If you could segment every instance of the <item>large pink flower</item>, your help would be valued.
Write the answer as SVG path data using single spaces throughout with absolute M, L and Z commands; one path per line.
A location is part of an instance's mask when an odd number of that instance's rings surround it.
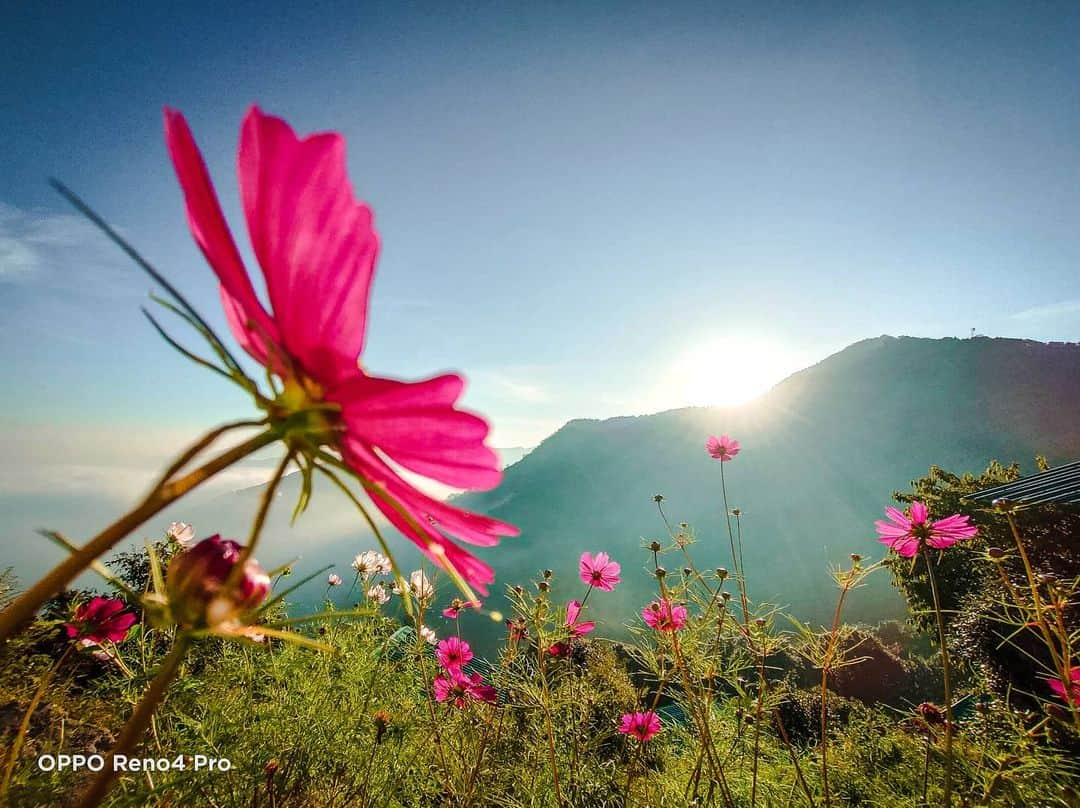
M 90 644 L 100 644 L 106 640 L 117 643 L 124 639 L 128 631 L 139 619 L 133 612 L 125 612 L 126 603 L 118 598 L 108 598 L 97 596 L 76 608 L 72 622 L 64 624 L 68 637 L 75 638 Z
M 961 540 L 973 538 L 979 531 L 967 515 L 958 514 L 936 521 L 930 521 L 927 505 L 913 500 L 909 516 L 895 507 L 886 507 L 885 512 L 889 521 L 879 520 L 875 522 L 880 542 L 887 545 L 903 557 L 914 557 L 923 544 L 936 549 L 944 549 Z
M 621 580 L 620 576 L 621 568 L 619 564 L 611 560 L 607 553 L 599 552 L 595 556 L 586 551 L 579 559 L 579 575 L 581 580 L 589 586 L 605 591 L 612 591 Z
M 661 729 L 661 722 L 658 716 L 652 711 L 644 712 L 627 713 L 622 716 L 618 732 L 636 739 L 642 742 L 647 742 L 657 735 Z
M 344 138 L 332 132 L 299 139 L 286 122 L 253 107 L 243 120 L 238 157 L 239 185 L 253 250 L 265 280 L 269 311 L 259 300 L 222 213 L 204 163 L 182 114 L 165 109 L 166 140 L 185 198 L 188 220 L 195 239 L 219 279 L 224 312 L 234 336 L 251 356 L 281 378 L 284 389 L 276 403 L 289 412 L 327 403 L 331 405 L 320 420 L 308 425 L 306 443 L 331 447 L 355 471 L 386 518 L 440 566 L 447 562 L 479 589 L 494 580 L 493 570 L 450 540 L 446 533 L 479 547 L 497 544 L 500 536 L 518 535 L 514 526 L 451 506 L 426 495 L 404 480 L 393 464 L 458 489 L 486 489 L 499 484 L 501 473 L 495 453 L 485 445 L 489 427 L 481 417 L 456 408 L 465 382 L 454 373 L 413 383 L 367 375 L 358 362 L 364 343 L 368 299 L 379 243 L 368 206 L 356 200 L 346 172 Z
M 1068 704 L 1078 707 L 1080 707 L 1080 666 L 1070 667 L 1068 674 L 1069 681 L 1067 685 L 1059 678 L 1048 678 L 1048 685 L 1054 693 Z
M 718 437 L 713 435 L 708 438 L 705 445 L 707 451 L 713 459 L 717 459 L 723 462 L 729 461 L 739 454 L 740 450 L 740 442 L 726 435 L 722 435 Z

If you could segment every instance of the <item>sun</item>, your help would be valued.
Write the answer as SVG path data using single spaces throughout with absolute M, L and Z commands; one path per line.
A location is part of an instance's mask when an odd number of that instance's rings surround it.
M 666 397 L 676 399 L 683 406 L 734 406 L 749 403 L 789 375 L 805 366 L 796 352 L 782 346 L 773 339 L 748 335 L 731 335 L 708 337 L 687 348 L 678 356 L 668 372 L 665 387 Z

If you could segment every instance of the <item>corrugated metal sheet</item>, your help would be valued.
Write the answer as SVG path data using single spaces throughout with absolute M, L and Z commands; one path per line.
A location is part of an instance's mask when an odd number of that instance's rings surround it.
M 1018 480 L 972 494 L 967 498 L 976 501 L 992 501 L 998 499 L 1007 499 L 1019 505 L 1032 505 L 1050 503 L 1059 503 L 1080 504 L 1080 460 Z

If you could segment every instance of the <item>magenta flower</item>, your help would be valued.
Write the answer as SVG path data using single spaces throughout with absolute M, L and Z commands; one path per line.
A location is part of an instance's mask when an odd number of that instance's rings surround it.
M 457 708 L 464 708 L 469 700 L 493 703 L 497 702 L 497 692 L 494 687 L 483 684 L 481 675 L 477 673 L 467 675 L 459 669 L 455 668 L 435 677 L 433 681 L 433 690 L 436 701 L 441 702 L 451 701 Z
M 469 644 L 458 637 L 452 636 L 439 642 L 436 648 L 436 656 L 440 664 L 447 670 L 459 670 L 473 659 L 473 653 Z
M 689 614 L 685 606 L 658 600 L 651 603 L 642 610 L 641 614 L 646 623 L 655 630 L 667 632 L 672 632 L 680 630 L 687 624 Z
M 619 576 L 621 569 L 620 565 L 610 559 L 607 553 L 599 552 L 595 556 L 585 551 L 580 558 L 579 565 L 579 574 L 582 581 L 589 586 L 605 591 L 612 591 L 621 580 Z
M 469 601 L 462 601 L 455 599 L 450 606 L 442 610 L 442 616 L 448 619 L 457 619 L 463 609 L 470 608 L 480 609 L 482 605 L 481 601 L 477 600 Z
M 1069 682 L 1067 686 L 1060 678 L 1048 678 L 1048 685 L 1054 693 L 1068 704 L 1073 706 L 1080 707 L 1080 667 L 1070 667 L 1068 673 Z
M 580 614 L 581 604 L 579 601 L 574 600 L 567 603 L 566 616 L 566 625 L 573 636 L 582 636 L 594 630 L 595 626 L 595 622 L 590 621 L 580 622 L 576 621 Z
M 243 547 L 234 541 L 221 539 L 220 535 L 216 534 L 176 554 L 169 562 L 165 581 L 170 611 L 174 619 L 184 628 L 213 628 L 239 619 L 259 606 L 269 593 L 271 586 L 269 577 L 256 560 L 249 557 L 231 589 L 226 590 L 234 569 L 240 561 Z
M 715 459 L 725 462 L 732 460 L 740 451 L 740 442 L 726 435 L 722 435 L 719 437 L 710 435 L 706 442 L 705 447 L 710 456 Z
M 967 515 L 958 514 L 936 521 L 930 521 L 927 506 L 917 501 L 913 501 L 910 508 L 910 516 L 894 507 L 886 507 L 885 512 L 889 521 L 879 520 L 875 522 L 880 541 L 904 557 L 914 557 L 923 544 L 936 549 L 944 549 L 961 540 L 973 538 L 979 531 Z
M 619 733 L 635 738 L 639 741 L 646 742 L 650 740 L 660 732 L 662 724 L 659 718 L 653 711 L 628 713 L 623 715 L 618 729 Z
M 126 604 L 122 599 L 97 596 L 76 608 L 73 617 L 73 621 L 64 625 L 69 638 L 77 638 L 85 644 L 100 644 L 106 640 L 117 643 L 123 640 L 131 626 L 137 622 L 138 618 L 136 614 L 124 611 Z
M 284 390 L 272 404 L 285 413 L 326 407 L 311 415 L 292 446 L 310 455 L 324 445 L 337 454 L 361 480 L 377 508 L 439 567 L 450 565 L 481 591 L 494 580 L 493 570 L 449 539 L 447 533 L 477 546 L 490 546 L 519 532 L 511 525 L 460 509 L 423 493 L 398 474 L 397 466 L 459 489 L 487 489 L 499 484 L 501 473 L 495 453 L 485 445 L 489 425 L 480 417 L 455 407 L 465 385 L 460 375 L 447 374 L 412 383 L 368 375 L 358 362 L 364 345 L 368 298 L 379 245 L 369 207 L 356 199 L 346 171 L 344 138 L 332 132 L 299 139 L 286 122 L 252 107 L 244 119 L 237 158 L 241 197 L 253 249 L 265 281 L 270 310 L 261 303 L 225 221 L 205 165 L 183 115 L 166 108 L 165 125 L 169 150 L 184 194 L 190 230 L 220 282 L 220 295 L 230 328 L 244 350 L 280 379 Z

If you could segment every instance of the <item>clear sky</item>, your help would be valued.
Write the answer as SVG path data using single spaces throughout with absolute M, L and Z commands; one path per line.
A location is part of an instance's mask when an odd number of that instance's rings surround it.
M 235 178 L 235 150 L 241 116 L 253 101 L 305 131 L 337 129 L 347 136 L 353 184 L 374 209 L 384 246 L 373 293 L 366 365 L 375 372 L 410 378 L 453 367 L 472 380 L 466 403 L 493 419 L 497 446 L 532 445 L 572 417 L 600 417 L 739 398 L 855 340 L 881 334 L 1019 336 L 1080 341 L 1080 15 L 1075 4 L 813 4 L 535 3 L 408 4 L 190 2 L 177 4 L 6 3 L 0 40 L 0 363 L 5 392 L 1 421 L 21 455 L 0 486 L 27 485 L 33 464 L 60 453 L 72 465 L 114 464 L 117 453 L 170 454 L 177 438 L 248 409 L 232 389 L 173 354 L 140 317 L 151 283 L 49 190 L 45 178 L 58 176 L 90 201 L 220 325 L 215 282 L 190 238 L 162 137 L 161 106 L 171 104 L 187 114 L 250 267 Z

